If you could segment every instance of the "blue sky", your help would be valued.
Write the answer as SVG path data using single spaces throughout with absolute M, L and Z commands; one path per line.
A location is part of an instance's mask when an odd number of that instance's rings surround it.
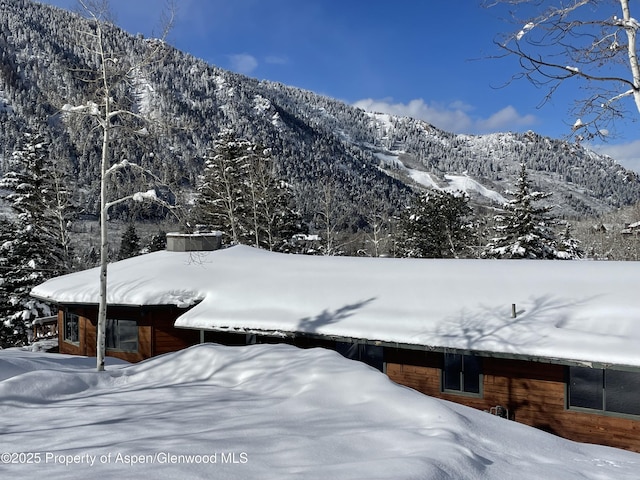
M 580 91 L 569 84 L 560 89 L 551 101 L 539 107 L 547 91 L 536 88 L 525 80 L 508 83 L 518 69 L 517 60 L 488 58 L 499 53 L 493 43 L 498 34 L 512 31 L 515 27 L 499 18 L 505 12 L 482 8 L 480 0 L 453 2 L 448 0 L 256 0 L 177 0 L 177 18 L 167 40 L 178 48 L 217 66 L 261 79 L 273 80 L 339 99 L 366 109 L 416 117 L 427 121 L 442 129 L 458 133 L 483 133 L 533 130 L 541 134 L 558 138 L 568 134 L 575 118 L 569 117 L 569 110 Z M 158 32 L 164 0 L 110 0 L 117 24 L 132 33 L 142 33 L 148 36 Z M 609 153 L 625 165 L 640 171 L 640 139 L 632 122 L 617 124 L 617 138 L 606 147 Z M 76 4 L 75 0 L 41 0 L 71 10 Z

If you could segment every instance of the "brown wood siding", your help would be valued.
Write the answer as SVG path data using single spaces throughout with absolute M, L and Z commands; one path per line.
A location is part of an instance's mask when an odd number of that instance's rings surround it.
M 640 419 L 628 418 L 581 411 L 567 410 L 565 400 L 565 367 L 558 365 L 507 359 L 483 358 L 483 390 L 481 398 L 442 392 L 441 385 L 442 353 L 389 349 L 385 349 L 386 369 L 387 375 L 397 383 L 408 386 L 433 397 L 444 399 L 486 411 L 498 405 L 507 408 L 511 419 L 575 441 L 601 444 L 640 452 Z
M 164 318 L 154 318 L 153 323 L 153 355 L 159 355 L 179 350 L 199 343 L 200 339 L 199 331 L 194 330 L 178 329 L 173 326 L 175 320 Z
M 181 349 L 199 342 L 199 334 L 195 331 L 175 329 L 173 323 L 178 314 L 171 308 L 149 307 L 145 308 L 127 307 L 110 307 L 108 311 L 108 318 L 135 320 L 138 325 L 138 352 L 130 352 L 107 349 L 106 355 L 118 358 L 131 362 L 137 362 L 153 356 Z M 79 315 L 79 345 L 74 345 L 63 340 L 63 336 L 59 337 L 59 348 L 61 353 L 91 356 L 96 357 L 97 316 L 97 307 L 69 307 L 69 311 Z M 58 320 L 59 328 L 63 328 L 63 313 L 61 309 Z

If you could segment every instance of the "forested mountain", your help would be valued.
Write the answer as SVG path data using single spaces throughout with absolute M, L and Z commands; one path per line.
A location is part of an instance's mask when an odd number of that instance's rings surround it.
M 371 212 L 391 214 L 405 204 L 412 187 L 433 186 L 444 189 L 465 189 L 476 202 L 500 204 L 506 189 L 513 189 L 522 161 L 531 170 L 530 178 L 536 188 L 553 193 L 550 201 L 560 206 L 559 215 L 578 216 L 601 213 L 640 199 L 640 179 L 610 159 L 573 144 L 529 133 L 476 136 L 450 134 L 415 119 L 368 113 L 338 101 L 277 83 L 257 80 L 229 72 L 165 45 L 161 61 L 134 72 L 127 94 L 133 109 L 156 121 L 142 134 L 117 144 L 115 159 L 127 158 L 153 170 L 176 195 L 194 190 L 204 167 L 204 158 L 220 131 L 230 128 L 240 136 L 270 149 L 281 174 L 294 186 L 296 202 L 305 219 L 313 226 L 313 217 L 327 200 L 326 189 L 332 189 L 331 199 L 339 206 L 335 214 L 352 232 L 363 226 Z M 95 67 L 95 61 L 81 32 L 91 28 L 87 20 L 75 14 L 28 0 L 0 0 L 0 175 L 8 169 L 8 160 L 26 132 L 43 134 L 51 139 L 51 152 L 64 169 L 71 170 L 81 210 L 90 214 L 98 211 L 100 143 L 87 122 L 69 117 L 67 106 L 86 104 L 91 85 L 83 80 L 80 72 Z M 126 56 L 139 57 L 159 41 L 131 35 L 113 26 L 105 39 L 108 49 Z

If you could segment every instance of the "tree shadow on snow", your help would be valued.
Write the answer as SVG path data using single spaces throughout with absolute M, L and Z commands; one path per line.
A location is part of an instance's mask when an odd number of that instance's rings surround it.
M 516 318 L 512 317 L 510 305 L 492 306 L 480 305 L 473 310 L 463 309 L 456 317 L 452 317 L 439 324 L 435 332 L 422 332 L 426 335 L 434 335 L 440 344 L 473 350 L 490 349 L 499 345 L 502 349 L 515 351 L 527 346 L 541 346 L 545 344 L 550 329 L 561 328 L 570 323 L 576 306 L 588 304 L 594 298 L 585 298 L 580 300 L 570 301 L 549 295 L 544 295 L 530 298 L 526 303 L 526 309 L 521 309 L 516 312 Z
M 326 309 L 314 317 L 306 317 L 300 320 L 296 329 L 296 331 L 311 333 L 317 333 L 320 328 L 324 326 L 338 323 L 342 320 L 351 316 L 357 311 L 363 308 L 375 300 L 376 300 L 377 299 L 374 297 L 341 307 L 333 311 Z

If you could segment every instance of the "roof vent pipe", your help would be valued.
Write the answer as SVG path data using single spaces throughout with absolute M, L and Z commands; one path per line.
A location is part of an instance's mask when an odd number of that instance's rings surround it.
M 515 303 L 510 307 L 512 307 L 511 312 L 511 318 L 516 318 L 517 316 L 516 305 Z

